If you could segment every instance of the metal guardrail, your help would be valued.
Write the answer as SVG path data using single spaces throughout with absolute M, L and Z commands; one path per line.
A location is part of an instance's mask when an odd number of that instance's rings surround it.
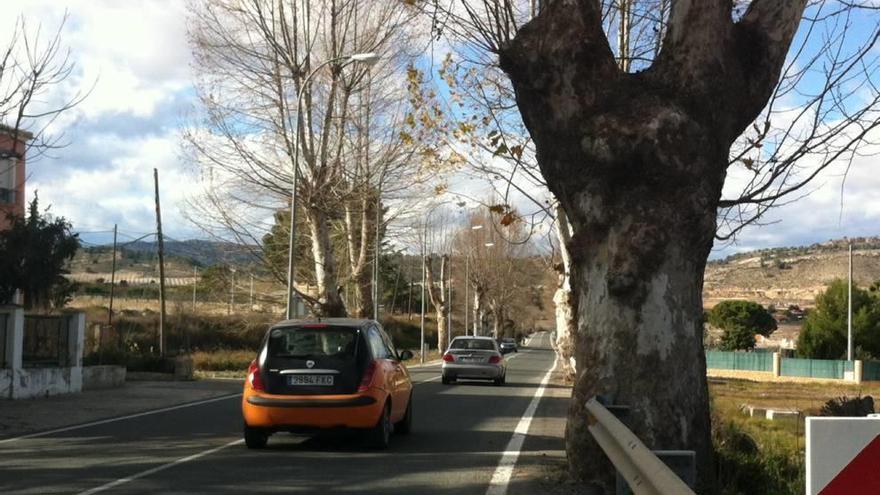
M 588 414 L 588 429 L 635 495 L 694 495 L 693 491 L 649 449 L 619 420 L 594 397 L 585 403 Z

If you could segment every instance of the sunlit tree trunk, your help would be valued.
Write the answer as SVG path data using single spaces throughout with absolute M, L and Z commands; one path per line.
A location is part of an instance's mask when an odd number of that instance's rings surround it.
M 435 309 L 437 325 L 437 348 L 441 353 L 446 350 L 448 335 L 448 296 L 447 285 L 448 255 L 443 255 L 441 259 L 439 287 L 435 286 L 433 272 L 433 259 L 431 256 L 427 257 L 427 263 L 426 272 L 427 278 L 426 282 L 430 301 Z
M 318 299 L 317 303 L 313 309 L 317 315 L 328 317 L 339 317 L 348 316 L 337 285 L 338 280 L 334 255 L 329 233 L 330 227 L 326 216 L 320 209 L 311 208 L 306 210 L 312 241 Z
M 556 347 L 561 363 L 563 373 L 569 378 L 573 378 L 576 371 L 576 360 L 574 356 L 574 336 L 576 332 L 577 317 L 575 308 L 576 302 L 571 286 L 571 259 L 569 251 L 570 236 L 570 227 L 565 213 L 561 207 L 557 207 L 556 216 L 556 231 L 560 247 L 560 255 L 561 261 L 557 267 L 559 281 L 553 300 L 555 306 L 556 328 Z
M 733 24 L 730 0 L 681 1 L 673 4 L 669 28 L 661 53 L 650 69 L 632 74 L 621 72 L 603 31 L 599 1 L 550 2 L 500 50 L 500 64 L 512 80 L 519 109 L 535 143 L 539 165 L 548 186 L 561 203 L 572 225 L 571 282 L 577 302 L 578 323 L 574 349 L 579 367 L 567 424 L 566 447 L 572 469 L 590 491 L 613 493 L 614 470 L 588 431 L 584 402 L 595 394 L 632 408 L 631 428 L 650 448 L 695 450 L 698 461 L 699 492 L 711 491 L 714 483 L 708 397 L 702 341 L 702 273 L 714 239 L 716 213 L 728 164 L 730 145 L 763 109 L 775 85 L 790 42 L 804 8 L 804 1 L 754 0 L 740 23 Z

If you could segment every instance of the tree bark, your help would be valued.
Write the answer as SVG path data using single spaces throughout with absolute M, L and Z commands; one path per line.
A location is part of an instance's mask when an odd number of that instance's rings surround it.
M 716 212 L 726 174 L 730 145 L 762 110 L 776 82 L 788 47 L 804 7 L 804 1 L 753 0 L 742 22 L 732 23 L 730 0 L 683 1 L 674 3 L 662 52 L 649 70 L 629 75 L 619 70 L 602 28 L 600 3 L 590 0 L 548 3 L 499 53 L 501 68 L 511 77 L 521 115 L 535 143 L 538 163 L 550 189 L 560 201 L 573 228 L 571 282 L 577 305 L 575 352 L 579 369 L 567 422 L 566 445 L 570 467 L 590 493 L 613 493 L 615 471 L 588 431 L 584 402 L 596 394 L 631 408 L 631 429 L 650 448 L 696 451 L 699 493 L 715 491 L 708 397 L 702 341 L 702 288 L 704 267 L 714 239 Z
M 479 284 L 473 284 L 473 297 L 474 297 L 472 310 L 473 332 L 474 335 L 484 335 L 483 321 L 485 312 L 484 307 L 485 290 Z
M 493 338 L 497 340 L 498 339 L 503 336 L 504 326 L 504 313 L 503 308 L 497 305 L 492 305 L 493 325 Z
M 355 314 L 360 318 L 371 318 L 373 309 L 372 282 L 369 266 L 368 257 L 374 237 L 374 212 L 375 198 L 365 196 L 355 201 L 349 202 L 346 206 L 346 213 L 345 217 L 351 279 L 355 290 Z
M 336 269 L 337 264 L 334 258 L 333 247 L 330 240 L 328 219 L 325 213 L 317 208 L 305 208 L 311 234 L 317 289 L 317 304 L 312 308 L 316 315 L 326 317 L 342 317 L 347 316 L 345 305 L 339 293 L 338 280 Z
M 429 256 L 427 258 L 426 274 L 427 278 L 426 282 L 430 301 L 435 309 L 437 324 L 437 337 L 438 341 L 437 345 L 438 351 L 442 353 L 446 350 L 448 335 L 448 318 L 447 281 L 448 256 L 444 254 L 441 258 L 440 277 L 440 288 L 436 287 L 434 283 L 433 268 L 433 257 Z
M 558 287 L 553 299 L 555 307 L 556 325 L 556 349 L 560 359 L 564 376 L 569 379 L 574 379 L 576 371 L 576 362 L 574 348 L 574 337 L 577 331 L 576 301 L 571 286 L 571 259 L 569 248 L 571 237 L 570 226 L 562 207 L 558 206 L 556 210 L 556 231 L 560 246 L 561 263 L 556 267 L 559 274 L 559 280 Z

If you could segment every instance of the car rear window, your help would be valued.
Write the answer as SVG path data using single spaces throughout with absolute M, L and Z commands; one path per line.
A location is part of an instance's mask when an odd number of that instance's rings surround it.
M 455 339 L 450 345 L 450 349 L 482 350 L 494 350 L 495 348 L 491 340 L 481 339 Z
M 293 327 L 277 328 L 270 331 L 268 346 L 268 353 L 270 357 L 292 358 L 300 358 L 330 356 L 342 358 L 354 357 L 356 352 L 357 334 L 357 329 L 348 327 L 328 326 L 320 327 Z
M 515 340 L 511 338 L 505 338 L 501 340 L 503 341 L 501 342 L 506 343 L 515 343 Z

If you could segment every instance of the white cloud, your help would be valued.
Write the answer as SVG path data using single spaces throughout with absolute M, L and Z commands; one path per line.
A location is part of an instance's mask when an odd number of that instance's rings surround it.
M 164 227 L 172 236 L 195 232 L 193 226 L 182 219 L 179 210 L 191 181 L 178 156 L 178 132 L 173 121 L 181 101 L 186 99 L 191 91 L 190 51 L 186 37 L 185 3 L 178 0 L 146 0 L 137 2 L 106 0 L 71 0 L 65 4 L 52 0 L 18 0 L 4 5 L 7 15 L 0 19 L 0 32 L 10 32 L 20 14 L 31 34 L 40 29 L 40 40 L 47 41 L 61 25 L 66 11 L 68 16 L 60 37 L 64 50 L 69 49 L 75 69 L 68 81 L 43 104 L 50 105 L 94 86 L 89 96 L 78 106 L 62 115 L 47 131 L 52 134 L 62 134 L 69 147 L 53 151 L 52 156 L 29 161 L 28 197 L 38 188 L 42 205 L 52 205 L 51 211 L 70 220 L 80 230 L 106 230 L 118 223 L 122 231 L 147 232 L 155 230 L 152 168 L 157 167 L 160 173 Z
M 187 45 L 184 2 L 173 0 L 151 0 L 136 2 L 122 2 L 106 0 L 71 0 L 65 7 L 54 0 L 18 0 L 12 4 L 12 13 L 17 8 L 32 33 L 41 30 L 41 38 L 45 40 L 60 27 L 66 11 L 69 16 L 62 30 L 62 43 L 69 50 L 76 69 L 65 85 L 66 96 L 94 87 L 89 97 L 72 111 L 67 113 L 53 129 L 59 131 L 81 118 L 95 118 L 106 112 L 128 112 L 140 116 L 152 115 L 160 102 L 169 98 L 172 93 L 190 87 L 190 51 Z M 0 30 L 9 32 L 17 20 L 16 16 L 5 16 L 0 23 Z M 65 95 L 57 94 L 58 99 Z

